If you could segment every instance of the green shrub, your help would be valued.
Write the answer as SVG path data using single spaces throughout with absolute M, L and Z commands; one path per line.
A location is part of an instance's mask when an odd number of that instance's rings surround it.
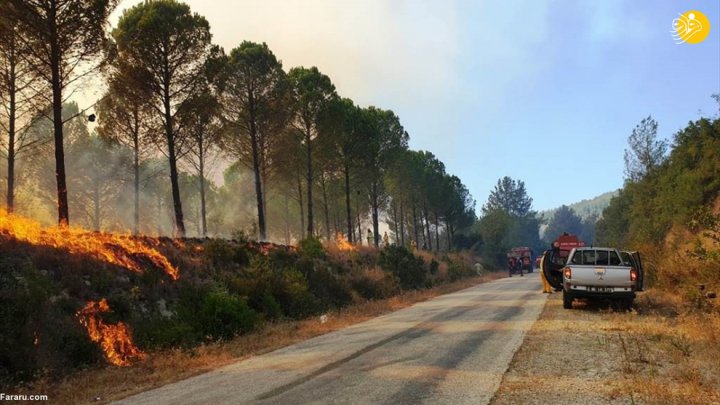
M 309 237 L 304 239 L 299 242 L 299 250 L 301 254 L 307 257 L 314 258 L 324 259 L 326 256 L 326 252 L 319 238 Z
M 191 325 L 175 316 L 173 317 L 165 317 L 156 314 L 149 316 L 145 316 L 136 320 L 132 323 L 133 329 L 133 336 L 137 345 L 142 348 L 155 348 L 188 347 L 199 341 L 202 337 Z
M 465 278 L 474 276 L 476 273 L 474 269 L 470 267 L 463 265 L 462 263 L 450 262 L 448 269 L 448 276 L 450 281 L 456 281 Z
M 370 300 L 382 299 L 390 297 L 398 293 L 398 285 L 393 276 L 387 276 L 379 280 L 373 278 L 367 275 L 362 274 L 353 276 L 350 280 L 351 286 L 362 298 Z
M 432 259 L 430 263 L 430 268 L 429 270 L 431 275 L 433 275 L 433 276 L 437 274 L 439 269 L 439 263 L 434 259 Z
M 322 306 L 318 298 L 309 291 L 308 281 L 304 275 L 296 270 L 286 270 L 281 276 L 273 279 L 272 290 L 273 295 L 282 308 L 285 315 L 295 319 L 300 319 L 317 313 L 322 310 Z
M 264 315 L 269 319 L 279 319 L 282 315 L 282 309 L 278 302 L 275 299 L 273 295 L 266 293 L 262 295 L 261 306 L 261 310 Z
M 322 302 L 336 308 L 344 307 L 352 302 L 352 291 L 346 280 L 340 279 L 328 269 L 324 268 L 320 268 L 315 270 L 309 278 L 310 291 Z
M 232 243 L 221 239 L 211 239 L 204 243 L 204 253 L 206 260 L 213 264 L 214 267 L 222 269 L 235 268 L 249 264 L 249 254 L 246 246 L 243 244 Z
M 427 275 L 425 269 L 423 259 L 412 254 L 407 248 L 395 245 L 391 245 L 386 247 L 381 251 L 378 263 L 382 269 L 395 275 L 399 278 L 402 289 L 419 289 L 425 287 Z
M 239 334 L 252 330 L 254 327 L 257 319 L 257 315 L 247 304 L 246 299 L 223 292 L 211 292 L 204 299 L 200 305 L 195 322 L 196 329 L 204 336 L 214 340 L 219 339 L 229 339 Z
M 274 249 L 269 252 L 268 258 L 271 267 L 274 272 L 278 272 L 295 267 L 299 257 L 297 253 L 283 248 Z
M 296 263 L 296 268 L 300 273 L 306 277 L 308 277 L 314 272 L 315 266 L 315 260 L 310 257 L 305 256 L 301 256 Z

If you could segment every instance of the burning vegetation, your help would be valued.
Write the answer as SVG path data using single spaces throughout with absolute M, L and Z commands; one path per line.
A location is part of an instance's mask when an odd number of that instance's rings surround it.
M 87 330 L 91 341 L 99 343 L 104 353 L 106 359 L 111 363 L 117 366 L 129 366 L 132 360 L 144 358 L 144 353 L 136 347 L 132 340 L 128 327 L 122 322 L 113 325 L 105 323 L 102 318 L 102 314 L 111 311 L 106 299 L 102 299 L 98 302 L 94 301 L 89 301 L 77 314 L 79 321 Z
M 343 233 L 337 233 L 336 238 L 335 244 L 338 249 L 342 251 L 356 251 L 357 247 L 349 242 L 348 241 L 345 237 Z
M 172 280 L 177 280 L 179 276 L 178 269 L 169 262 L 167 258 L 154 248 L 147 246 L 142 240 L 128 235 L 96 233 L 73 227 L 43 227 L 38 222 L 0 210 L 0 233 L 8 235 L 18 240 L 33 244 L 65 249 L 74 254 L 85 254 L 105 262 L 123 267 L 134 272 L 143 273 L 143 260 L 149 260 L 152 265 L 163 270 Z
M 66 250 L 71 254 L 81 254 L 90 256 L 100 261 L 119 266 L 136 273 L 143 273 L 144 266 L 151 266 L 162 270 L 173 280 L 179 279 L 178 269 L 162 254 L 155 248 L 146 245 L 148 239 L 141 239 L 126 235 L 92 233 L 78 228 L 66 227 L 44 227 L 35 221 L 0 210 L 0 235 L 6 235 L 16 240 L 39 246 L 45 246 Z M 90 300 L 76 315 L 80 322 L 86 329 L 91 341 L 100 345 L 106 359 L 112 364 L 119 366 L 129 366 L 134 359 L 142 359 L 144 355 L 134 344 L 128 326 L 122 322 L 109 324 L 102 320 L 102 314 L 112 312 L 105 298 L 98 302 Z M 33 335 L 33 344 L 37 347 L 39 340 L 36 331 Z
M 13 331 L 4 335 L 0 349 L 0 383 L 32 380 L 41 371 L 52 377 L 63 377 L 77 369 L 104 362 L 118 366 L 127 366 L 158 350 L 193 347 L 216 340 L 229 340 L 254 330 L 265 322 L 303 319 L 356 303 L 388 298 L 404 290 L 421 289 L 453 279 L 454 269 L 466 267 L 463 262 L 448 258 L 442 263 L 417 257 L 407 249 L 397 246 L 380 250 L 352 246 L 341 235 L 324 246 L 320 240 L 311 238 L 300 241 L 296 247 L 247 240 L 150 238 L 88 232 L 75 228 L 44 227 L 32 220 L 1 212 L 0 220 L 0 330 Z M 179 277 L 178 268 L 182 268 L 183 276 Z

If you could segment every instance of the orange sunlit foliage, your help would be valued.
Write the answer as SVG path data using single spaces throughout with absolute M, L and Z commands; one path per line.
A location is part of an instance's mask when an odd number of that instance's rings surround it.
M 336 238 L 336 246 L 337 246 L 339 250 L 346 251 L 354 251 L 358 248 L 357 247 L 348 242 L 343 233 L 337 233 Z
M 113 325 L 104 323 L 100 314 L 111 311 L 107 301 L 103 298 L 99 302 L 93 301 L 89 301 L 81 310 L 77 312 L 77 316 L 83 326 L 87 329 L 90 338 L 94 343 L 99 343 L 107 360 L 111 363 L 117 366 L 129 366 L 132 359 L 141 359 L 145 356 L 143 352 L 134 345 L 129 331 L 126 325 L 122 322 Z
M 128 235 L 96 233 L 73 227 L 44 227 L 35 221 L 0 210 L 0 234 L 7 234 L 18 240 L 34 244 L 66 249 L 72 253 L 90 255 L 102 261 L 121 266 L 133 272 L 142 273 L 143 264 L 137 259 L 142 258 L 150 261 L 155 266 L 165 271 L 171 279 L 176 280 L 180 277 L 178 269 L 169 262 L 167 258 L 154 248 L 148 246 L 141 240 Z

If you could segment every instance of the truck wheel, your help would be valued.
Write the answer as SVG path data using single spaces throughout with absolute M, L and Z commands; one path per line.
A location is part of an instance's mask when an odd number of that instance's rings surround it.
M 563 293 L 563 308 L 566 309 L 572 309 L 572 304 L 573 300 L 571 296 L 567 293 L 564 290 Z

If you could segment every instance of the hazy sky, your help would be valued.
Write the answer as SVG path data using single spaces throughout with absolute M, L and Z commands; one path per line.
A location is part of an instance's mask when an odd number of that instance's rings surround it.
M 719 109 L 710 96 L 720 92 L 720 2 L 716 0 L 491 0 L 479 1 L 341 0 L 189 0 L 190 8 L 208 18 L 216 42 L 228 51 L 245 40 L 267 43 L 286 68 L 315 65 L 332 79 L 340 95 L 361 104 L 395 110 L 411 137 L 410 148 L 433 151 L 469 188 L 481 207 L 498 178 L 506 175 L 525 181 L 535 209 L 541 210 L 595 196 L 623 186 L 623 151 L 632 128 L 649 114 L 659 122 L 659 136 L 668 138 L 700 114 L 715 115 Z M 702 12 L 712 21 L 711 35 L 700 45 L 675 44 L 670 34 L 672 18 L 693 8 Z M 122 10 L 140 2 L 124 0 L 112 20 L 114 25 Z

